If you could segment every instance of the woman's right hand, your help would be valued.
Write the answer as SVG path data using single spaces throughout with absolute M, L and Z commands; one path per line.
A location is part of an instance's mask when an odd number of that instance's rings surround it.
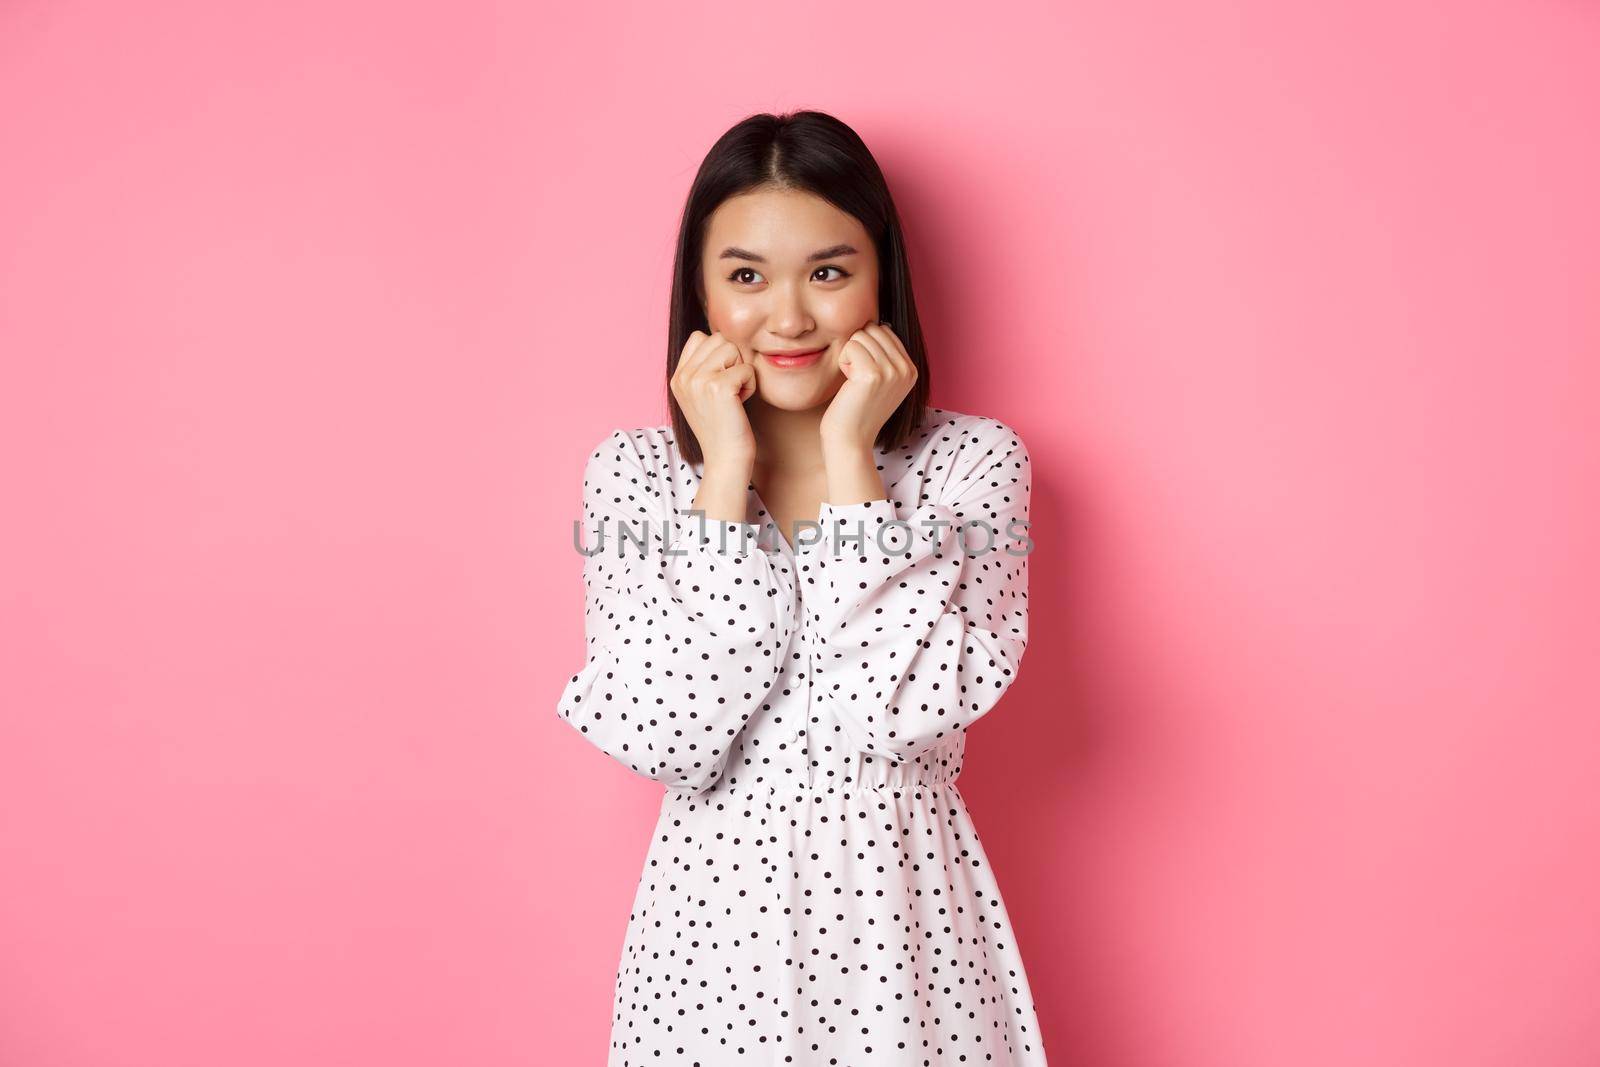
M 745 360 L 739 348 L 719 332 L 707 333 L 696 330 L 687 339 L 669 385 L 699 444 L 706 470 L 743 471 L 747 477 L 756 455 L 756 440 L 743 403 L 756 392 L 755 368 Z

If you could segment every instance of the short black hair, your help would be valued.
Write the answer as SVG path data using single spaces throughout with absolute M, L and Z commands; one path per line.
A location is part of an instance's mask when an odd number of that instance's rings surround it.
M 879 262 L 879 315 L 901 340 L 917 371 L 917 380 L 899 408 L 886 420 L 876 443 L 885 450 L 900 445 L 920 426 L 931 386 L 924 340 L 915 306 L 907 253 L 899 218 L 882 171 L 859 135 L 837 117 L 809 109 L 780 114 L 761 113 L 746 117 L 723 134 L 708 151 L 689 190 L 677 240 L 670 301 L 666 370 L 671 421 L 680 454 L 691 463 L 703 462 L 702 451 L 669 385 L 684 347 L 693 331 L 711 332 L 699 291 L 703 242 L 711 215 L 727 199 L 764 187 L 788 188 L 812 193 L 859 220 L 873 239 Z

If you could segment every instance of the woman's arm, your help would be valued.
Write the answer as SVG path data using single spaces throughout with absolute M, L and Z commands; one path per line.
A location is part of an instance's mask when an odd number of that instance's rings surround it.
M 600 749 L 635 772 L 683 792 L 701 792 L 717 779 L 734 739 L 776 682 L 793 625 L 793 579 L 779 572 L 754 539 L 759 527 L 749 523 L 675 516 L 669 486 L 651 474 L 632 435 L 618 429 L 592 453 L 586 465 L 584 487 L 584 535 L 597 544 L 600 529 L 605 533 L 605 549 L 584 560 L 586 665 L 567 682 L 557 712 Z
M 973 428 L 977 437 L 951 461 L 963 465 L 938 502 L 924 503 L 901 517 L 911 527 L 897 526 L 878 532 L 898 515 L 891 500 L 823 506 L 816 613 L 822 641 L 814 668 L 819 691 L 855 749 L 896 762 L 912 759 L 989 712 L 1016 677 L 1028 638 L 1028 541 L 1026 529 L 1031 492 L 1031 463 L 1020 436 L 1000 422 L 984 417 Z M 861 531 L 860 544 L 842 539 Z

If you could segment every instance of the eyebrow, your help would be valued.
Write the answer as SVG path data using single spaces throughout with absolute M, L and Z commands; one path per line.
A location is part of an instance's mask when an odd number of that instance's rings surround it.
M 810 262 L 856 254 L 859 250 L 847 243 L 842 243 L 815 252 L 808 256 L 806 261 Z M 767 262 L 764 257 L 735 246 L 729 246 L 720 253 L 718 259 L 741 259 L 763 264 Z

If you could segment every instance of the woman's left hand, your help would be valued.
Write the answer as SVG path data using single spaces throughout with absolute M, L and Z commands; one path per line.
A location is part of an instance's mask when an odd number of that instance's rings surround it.
M 820 433 L 825 442 L 838 446 L 871 448 L 883 426 L 901 404 L 917 380 L 917 370 L 901 341 L 885 323 L 873 322 L 852 334 L 841 352 L 839 365 L 846 378 L 827 408 L 821 421 Z

